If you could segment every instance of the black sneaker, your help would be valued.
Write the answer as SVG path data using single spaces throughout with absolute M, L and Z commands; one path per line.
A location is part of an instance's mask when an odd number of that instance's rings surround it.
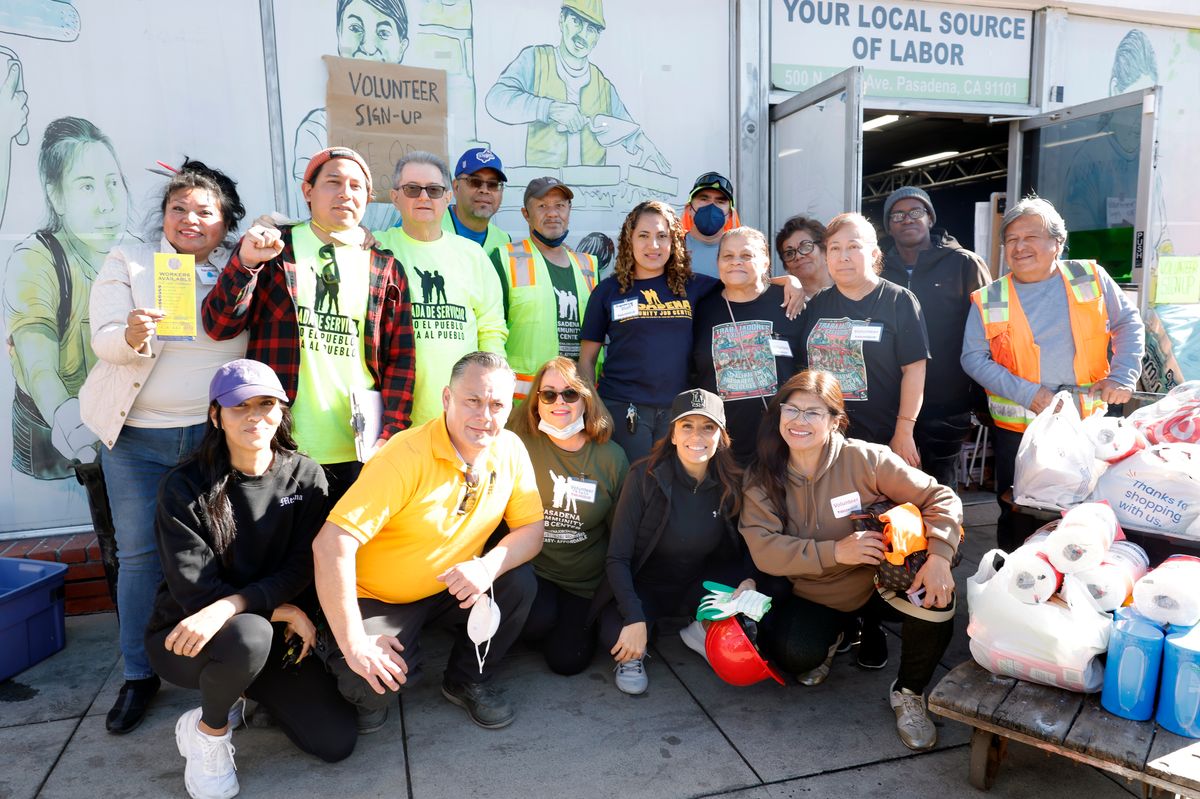
M 886 639 L 886 634 L 879 622 L 864 620 L 857 659 L 858 666 L 862 668 L 875 670 L 884 668 L 888 662 L 888 649 Z
M 376 709 L 369 709 L 361 707 L 357 707 L 357 729 L 359 735 L 367 735 L 379 731 L 386 723 L 388 716 L 388 708 L 386 705 Z
M 125 734 L 136 728 L 142 721 L 153 698 L 157 693 L 161 685 L 160 678 L 154 675 L 148 678 L 136 680 L 127 680 L 121 688 L 116 701 L 106 716 L 106 729 L 110 734 Z
M 486 683 L 457 683 L 445 678 L 442 687 L 443 696 L 452 703 L 465 709 L 474 723 L 488 729 L 497 729 L 510 725 L 515 715 L 511 707 L 495 688 Z
M 837 647 L 835 654 L 843 654 L 848 653 L 851 649 L 859 644 L 860 636 L 860 621 L 858 617 L 854 616 L 849 616 L 843 626 L 841 632 L 841 639 Z

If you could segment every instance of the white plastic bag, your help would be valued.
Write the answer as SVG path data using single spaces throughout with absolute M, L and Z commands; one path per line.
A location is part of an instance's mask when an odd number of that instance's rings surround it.
M 1200 538 L 1200 444 L 1167 443 L 1153 445 L 1111 466 L 1098 481 L 1095 494 L 1097 499 L 1107 500 L 1114 510 L 1120 523 L 1134 529 L 1161 531 Z
M 1037 415 L 1024 432 L 1016 459 L 1013 493 L 1016 504 L 1053 509 L 1069 508 L 1088 499 L 1106 465 L 1095 458 L 1094 447 L 1085 430 L 1071 394 L 1067 392 L 1059 392 L 1045 409 Z
M 1075 691 L 1090 693 L 1099 691 L 1103 684 L 1103 665 L 1098 658 L 1106 652 L 1111 629 L 1111 617 L 1100 609 L 1085 585 L 1074 575 L 1065 575 L 1060 597 L 1035 605 L 1026 604 L 1011 593 L 1005 580 L 997 578 L 996 560 L 1005 556 L 998 548 L 983 555 L 977 573 L 967 580 L 970 650 L 976 661 L 991 672 Z
M 1097 413 L 1082 420 L 1083 427 L 1094 448 L 1094 456 L 1108 464 L 1113 464 L 1145 448 L 1149 443 L 1137 427 L 1128 418 L 1107 416 Z
M 1200 443 L 1200 381 L 1193 380 L 1178 385 L 1159 401 L 1143 407 L 1130 414 L 1129 419 L 1146 437 L 1152 443 Z

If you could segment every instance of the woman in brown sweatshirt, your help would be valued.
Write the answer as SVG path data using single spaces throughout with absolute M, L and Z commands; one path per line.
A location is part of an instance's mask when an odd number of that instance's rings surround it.
M 851 514 L 878 502 L 912 503 L 920 509 L 927 530 L 929 558 L 914 580 L 913 589 L 925 588 L 923 607 L 943 607 L 951 603 L 954 585 L 949 565 L 959 542 L 963 506 L 953 491 L 908 464 L 886 447 L 842 436 L 847 421 L 840 386 L 831 373 L 809 370 L 790 378 L 771 402 L 759 433 L 756 461 L 747 474 L 739 528 L 757 567 L 765 573 L 789 578 L 794 595 L 776 609 L 767 642 L 778 664 L 810 686 L 825 679 L 848 614 L 869 612 L 903 622 L 900 668 L 890 696 L 901 740 L 912 749 L 928 749 L 936 743 L 936 731 L 926 712 L 922 695 L 953 634 L 953 617 L 938 623 L 900 613 L 881 599 L 873 586 L 873 574 L 885 551 L 880 533 L 855 533 Z

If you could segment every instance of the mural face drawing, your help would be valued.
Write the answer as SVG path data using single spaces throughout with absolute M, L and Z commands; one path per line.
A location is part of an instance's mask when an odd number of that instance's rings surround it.
M 61 221 L 62 229 L 98 253 L 107 253 L 121 237 L 128 211 L 128 196 L 117 162 L 107 146 L 99 142 L 90 142 L 81 146 L 64 175 L 60 186 L 50 187 L 50 203 Z
M 601 31 L 600 27 L 568 9 L 564 9 L 560 18 L 560 29 L 562 33 L 562 47 L 569 54 L 578 59 L 586 59 L 596 45 Z
M 365 0 L 351 0 L 340 14 L 337 27 L 339 56 L 347 58 L 359 58 L 397 64 L 401 62 L 408 45 L 407 32 L 407 19 L 400 20 L 383 12 Z M 403 3 L 398 1 L 396 11 L 404 12 Z

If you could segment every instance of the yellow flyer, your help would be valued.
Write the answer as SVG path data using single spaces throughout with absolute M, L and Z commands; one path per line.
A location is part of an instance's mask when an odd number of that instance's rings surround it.
M 157 323 L 156 333 L 159 340 L 190 340 L 195 338 L 197 333 L 196 306 L 195 263 L 193 254 L 155 253 L 154 270 L 154 290 L 156 307 L 164 312 L 164 318 Z

